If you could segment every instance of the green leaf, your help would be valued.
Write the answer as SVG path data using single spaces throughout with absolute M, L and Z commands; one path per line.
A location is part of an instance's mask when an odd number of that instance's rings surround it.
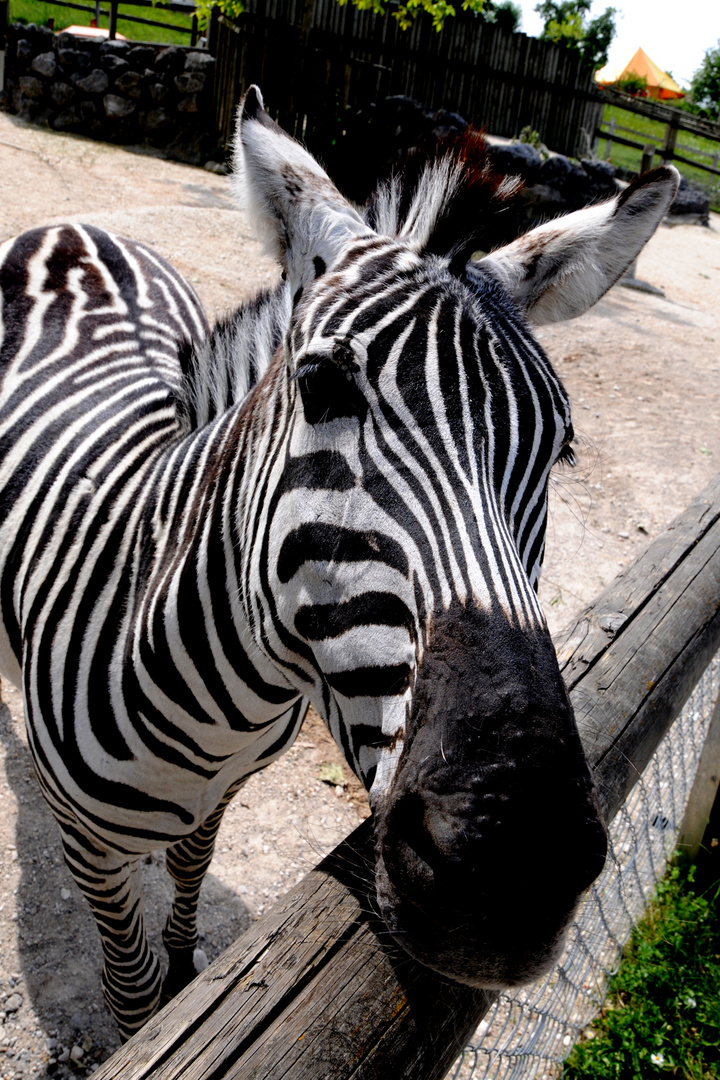
M 322 763 L 317 774 L 317 778 L 321 781 L 330 785 L 344 787 L 348 784 L 341 765 L 330 763 Z

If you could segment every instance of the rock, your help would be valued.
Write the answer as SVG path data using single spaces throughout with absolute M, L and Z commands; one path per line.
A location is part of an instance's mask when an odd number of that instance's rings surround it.
M 190 94 L 182 99 L 178 104 L 177 107 L 178 112 L 193 114 L 198 112 L 198 107 L 196 95 Z
M 165 73 L 178 74 L 183 71 L 186 64 L 186 56 L 184 50 L 177 46 L 169 46 L 158 53 L 154 64 L 156 72 Z
M 211 160 L 208 160 L 203 167 L 206 171 L 219 175 L 228 175 L 230 168 L 224 163 Z
M 136 103 L 114 94 L 107 94 L 103 99 L 104 108 L 107 116 L 111 118 L 126 118 L 136 111 Z
M 175 85 L 180 92 L 184 94 L 195 94 L 200 92 L 204 89 L 205 83 L 205 75 L 198 72 L 188 72 L 175 77 L 174 81 Z M 187 110 L 191 112 L 197 110 Z
M 126 41 L 114 40 L 108 40 L 102 43 L 99 50 L 101 58 L 111 55 L 117 57 L 127 59 L 127 55 L 130 50 L 130 46 Z
M 586 172 L 563 155 L 557 154 L 547 159 L 541 166 L 538 179 L 540 183 L 559 191 L 566 201 L 570 210 L 584 205 L 590 198 L 590 180 Z
M 45 88 L 44 84 L 38 79 L 32 76 L 21 76 L 18 80 L 18 86 L 20 91 L 24 97 L 37 100 L 43 97 Z
M 52 128 L 58 131 L 75 131 L 83 127 L 83 116 L 78 105 L 73 104 L 59 112 L 51 121 Z
M 54 52 L 41 53 L 32 60 L 31 66 L 31 70 L 44 77 L 51 78 L 54 76 L 57 68 L 57 62 Z
M 605 195 L 609 197 L 616 194 L 619 189 L 615 177 L 615 170 L 612 164 L 604 161 L 584 159 L 580 163 L 590 182 L 590 194 L 594 197 Z
M 79 111 L 85 124 L 90 124 L 98 118 L 98 107 L 96 103 L 90 100 L 86 100 L 79 103 Z
M 81 51 L 74 48 L 65 48 L 59 47 L 57 51 L 58 58 L 62 66 L 75 73 L 81 74 L 90 71 L 92 64 L 92 58 L 89 52 Z
M 172 122 L 171 118 L 164 109 L 160 108 L 148 111 L 141 120 L 141 127 L 148 132 L 154 132 L 162 130 L 168 127 Z
M 23 999 L 21 995 L 17 993 L 13 993 L 7 998 L 3 1004 L 3 1010 L 7 1013 L 15 1013 L 20 1009 L 23 1003 Z
M 166 100 L 170 93 L 170 89 L 161 83 L 157 82 L 151 84 L 149 87 L 149 92 L 151 100 L 156 103 L 159 104 Z
M 139 71 L 143 71 L 149 67 L 154 67 L 156 56 L 156 50 L 151 47 L 142 45 L 138 45 L 130 49 L 126 57 L 132 67 Z
M 188 52 L 185 57 L 185 71 L 198 71 L 206 74 L 212 72 L 215 66 L 215 58 L 209 53 L 205 51 L 200 51 L 196 52 Z
M 433 134 L 435 138 L 443 138 L 452 133 L 464 131 L 468 126 L 467 121 L 458 114 L 441 108 L 435 113 L 434 118 L 435 126 L 433 130 Z
M 508 175 L 519 175 L 531 183 L 538 177 L 542 164 L 542 160 L 537 150 L 528 143 L 517 142 L 504 145 L 490 146 L 490 154 L 493 167 L 500 173 Z
M 84 1051 L 82 1047 L 78 1045 L 73 1045 L 70 1051 L 69 1057 L 71 1061 L 79 1062 L 83 1059 L 84 1055 Z
M 87 76 L 73 80 L 75 87 L 85 93 L 94 94 L 99 94 L 104 93 L 108 90 L 109 84 L 109 78 L 105 71 L 95 67 Z
M 59 82 L 54 82 L 50 88 L 50 92 L 52 100 L 57 106 L 62 107 L 68 104 L 75 97 L 75 89 L 67 83 Z
M 24 38 L 20 38 L 16 44 L 16 58 L 23 63 L 26 63 L 30 61 L 33 55 L 33 49 L 30 41 Z
M 117 77 L 129 69 L 130 65 L 126 60 L 119 56 L 109 53 L 101 55 L 100 61 L 102 68 L 106 71 L 113 77 Z
M 142 87 L 143 77 L 137 71 L 131 70 L 126 70 L 119 78 L 115 79 L 115 88 L 122 94 L 132 98 L 139 99 L 142 93 Z
M 709 225 L 710 198 L 704 191 L 692 188 L 683 176 L 677 194 L 668 212 L 670 216 L 692 215 L 696 217 L 701 224 Z

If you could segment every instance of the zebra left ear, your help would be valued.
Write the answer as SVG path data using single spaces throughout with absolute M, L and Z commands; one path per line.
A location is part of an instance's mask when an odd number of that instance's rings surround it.
M 254 226 L 287 273 L 293 295 L 334 263 L 346 249 L 349 238 L 375 235 L 337 190 L 317 161 L 298 143 L 284 132 L 265 112 L 261 92 L 256 86 L 250 86 L 239 108 L 234 150 L 234 187 L 240 205 L 248 209 Z
M 501 282 L 534 324 L 545 324 L 572 318 L 584 313 L 621 277 L 652 235 L 673 201 L 680 176 L 673 166 L 664 166 L 639 177 L 616 198 L 548 222 L 487 256 L 477 263 L 467 263 L 466 274 L 470 282 L 487 272 Z

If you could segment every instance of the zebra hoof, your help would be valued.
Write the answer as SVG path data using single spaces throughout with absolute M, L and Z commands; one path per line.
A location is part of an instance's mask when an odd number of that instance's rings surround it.
M 165 1005 L 196 977 L 198 973 L 208 963 L 207 958 L 202 950 L 192 946 L 185 948 L 174 948 L 166 946 L 169 958 L 169 967 L 162 985 L 161 1007 Z

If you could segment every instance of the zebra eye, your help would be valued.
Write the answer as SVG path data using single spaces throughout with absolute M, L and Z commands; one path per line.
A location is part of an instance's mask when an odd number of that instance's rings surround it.
M 360 369 L 348 342 L 340 341 L 335 344 L 331 353 L 306 353 L 301 357 L 294 377 L 298 383 L 306 421 L 312 425 L 328 422 L 343 417 L 364 417 L 366 404 L 353 375 Z

